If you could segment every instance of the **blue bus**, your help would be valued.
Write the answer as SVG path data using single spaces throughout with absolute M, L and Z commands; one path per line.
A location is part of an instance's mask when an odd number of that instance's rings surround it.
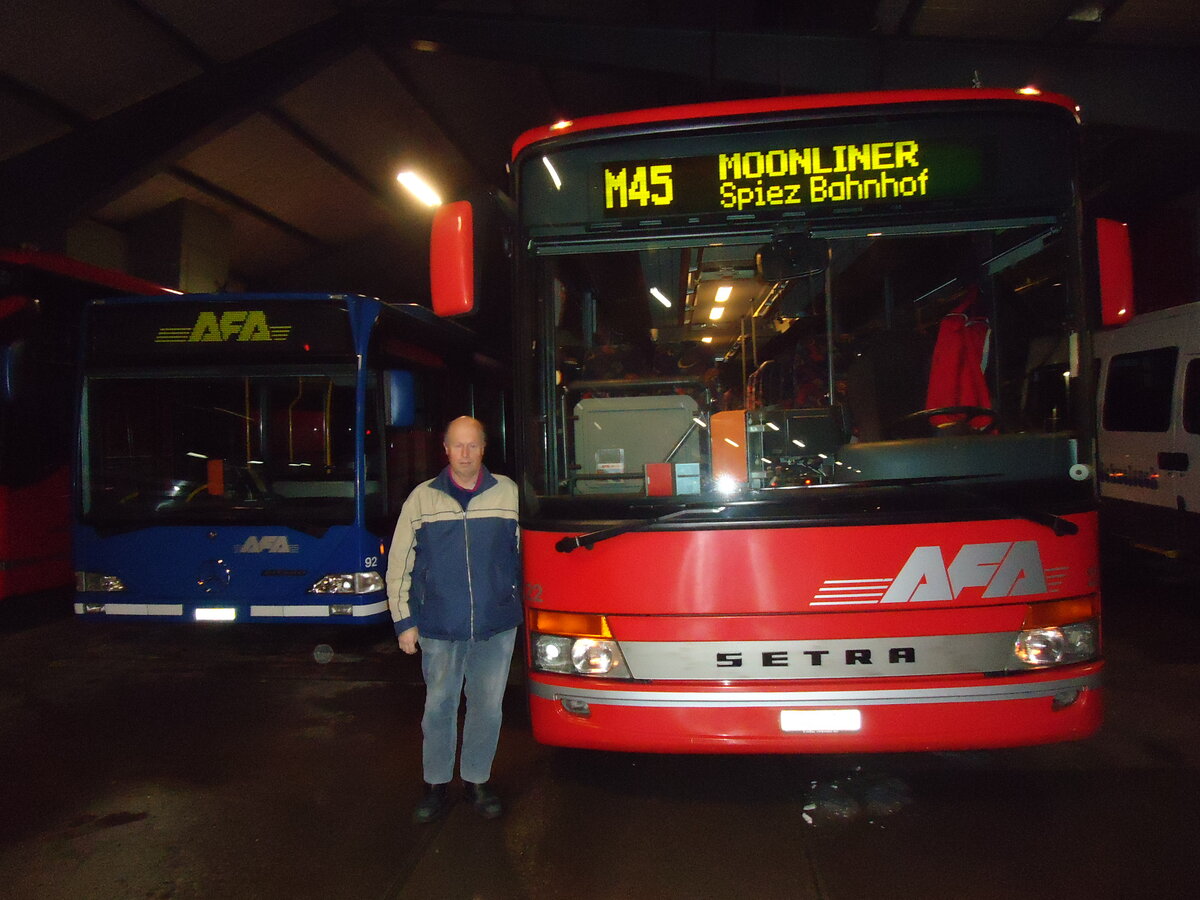
M 363 623 L 387 620 L 383 575 L 387 545 L 400 508 L 410 489 L 443 467 L 442 433 L 448 419 L 467 413 L 485 422 L 489 436 L 488 465 L 504 472 L 507 443 L 506 369 L 472 331 L 416 305 L 395 305 L 356 295 L 246 294 L 176 298 L 132 297 L 91 302 L 86 311 L 83 332 L 74 542 L 76 577 L 75 612 L 82 617 L 201 621 Z

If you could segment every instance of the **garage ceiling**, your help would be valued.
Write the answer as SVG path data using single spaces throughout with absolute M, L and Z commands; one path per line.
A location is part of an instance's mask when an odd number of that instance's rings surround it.
M 820 4 L 803 0 L 584 2 L 565 0 L 371 2 L 299 0 L 4 0 L 0 13 L 0 246 L 27 243 L 60 250 L 66 228 L 84 222 L 120 239 L 148 215 L 181 198 L 193 199 L 232 223 L 231 286 L 264 289 L 356 290 L 404 301 L 426 296 L 429 211 L 407 198 L 393 179 L 405 166 L 420 170 L 450 198 L 480 184 L 506 187 L 510 143 L 521 131 L 565 117 L 704 100 L 863 89 L 1035 85 L 1075 97 L 1085 110 L 1088 196 L 1097 212 L 1126 217 L 1159 206 L 1198 206 L 1193 162 L 1199 149 L 1200 11 L 1193 0 L 846 0 Z

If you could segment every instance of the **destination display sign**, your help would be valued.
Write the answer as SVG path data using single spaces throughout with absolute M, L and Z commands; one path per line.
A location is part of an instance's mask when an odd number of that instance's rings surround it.
M 524 221 L 534 236 L 599 230 L 802 218 L 810 220 L 902 218 L 946 213 L 971 216 L 1059 214 L 1074 202 L 1075 131 L 1062 110 L 1008 109 L 882 115 L 864 120 L 831 119 L 752 128 L 732 123 L 656 134 L 586 135 L 549 146 L 541 156 L 533 146 L 522 160 L 519 181 Z
M 837 205 L 901 204 L 912 201 L 970 196 L 978 191 L 984 179 L 984 155 L 980 148 L 966 144 L 937 143 L 902 137 L 893 140 L 810 146 L 778 146 L 685 157 L 608 162 L 598 166 L 595 177 L 604 217 L 693 214 L 721 211 L 732 213 L 769 209 L 811 209 L 815 211 Z
M 246 303 L 237 303 L 175 299 L 142 303 L 95 303 L 89 308 L 87 350 L 89 363 L 105 365 L 176 362 L 183 364 L 240 362 L 248 363 L 325 361 L 353 359 L 354 351 L 348 312 L 344 303 L 336 300 L 275 300 L 268 298 L 247 298 Z

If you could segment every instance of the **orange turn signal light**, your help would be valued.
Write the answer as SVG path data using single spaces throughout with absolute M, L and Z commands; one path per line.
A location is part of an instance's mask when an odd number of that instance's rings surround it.
M 1100 594 L 1090 594 L 1077 597 L 1032 604 L 1027 607 L 1023 625 L 1023 630 L 1058 626 L 1086 621 L 1098 617 L 1100 609 Z
M 529 611 L 529 627 L 531 631 L 550 634 L 580 637 L 611 638 L 612 634 L 603 615 L 595 614 L 562 612 L 534 609 Z

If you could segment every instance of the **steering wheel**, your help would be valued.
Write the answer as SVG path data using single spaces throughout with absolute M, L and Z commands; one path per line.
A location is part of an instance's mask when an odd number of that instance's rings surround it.
M 983 433 L 997 427 L 999 419 L 997 411 L 991 408 L 976 406 L 947 406 L 920 410 L 906 415 L 892 421 L 888 427 L 889 432 L 895 430 L 903 431 L 911 429 L 912 424 L 924 420 L 930 420 L 937 416 L 963 416 L 960 420 L 934 426 L 939 431 L 955 434 Z M 971 426 L 971 419 L 985 417 L 989 420 L 983 426 Z

